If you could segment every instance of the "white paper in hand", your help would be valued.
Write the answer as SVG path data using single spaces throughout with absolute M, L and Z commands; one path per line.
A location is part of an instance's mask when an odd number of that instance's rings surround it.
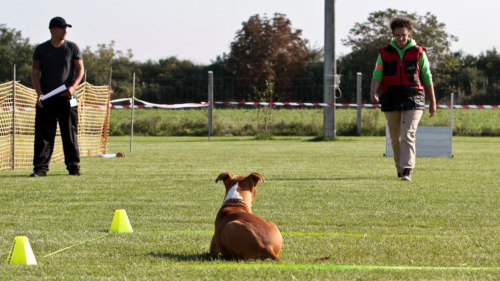
M 74 97 L 73 96 L 70 100 L 70 107 L 76 107 L 78 104 L 77 99 Z
M 66 86 L 63 83 L 63 85 L 55 89 L 42 97 L 41 100 L 43 101 L 49 98 L 62 92 L 67 90 Z

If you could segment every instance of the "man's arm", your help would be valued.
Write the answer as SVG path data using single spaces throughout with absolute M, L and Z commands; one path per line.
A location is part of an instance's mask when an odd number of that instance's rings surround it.
M 435 113 L 437 108 L 436 103 L 433 84 L 429 84 L 431 85 L 425 85 L 425 92 L 430 98 L 429 112 L 431 117 L 434 116 Z
M 371 102 L 374 103 L 378 103 L 379 101 L 379 96 L 377 92 L 378 88 L 379 90 L 380 84 L 381 84 L 379 80 L 375 79 L 372 79 L 371 85 L 371 89 L 370 94 L 371 92 Z
M 422 83 L 425 85 L 429 85 L 433 84 L 432 76 L 430 66 L 427 56 L 425 51 L 420 58 L 419 63 L 420 70 L 421 72 Z
M 37 104 L 39 107 L 43 107 L 41 103 L 41 99 L 43 96 L 43 94 L 41 90 L 40 75 L 41 61 L 37 60 L 33 60 L 32 70 L 31 77 L 33 87 L 34 87 L 37 94 Z
M 371 102 L 374 103 L 378 103 L 379 101 L 379 96 L 377 92 L 380 86 L 383 75 L 383 62 L 381 58 L 381 55 L 379 53 L 377 60 L 373 73 L 371 85 L 371 92 L 370 90 L 371 96 Z
M 421 70 L 421 74 L 425 90 L 426 95 L 428 95 L 430 99 L 429 111 L 431 118 L 435 113 L 437 108 L 435 96 L 434 91 L 432 76 L 430 68 L 430 64 L 427 57 L 426 53 L 424 52 L 420 58 L 419 65 Z
M 83 78 L 84 74 L 84 69 L 83 60 L 73 60 L 73 61 L 75 68 L 75 78 L 73 84 L 69 86 L 67 92 L 66 92 L 61 95 L 66 96 L 73 96 L 73 95 L 75 92 L 77 87 L 80 83 Z

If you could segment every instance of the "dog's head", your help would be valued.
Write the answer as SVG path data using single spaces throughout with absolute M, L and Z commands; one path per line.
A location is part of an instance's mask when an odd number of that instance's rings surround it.
M 265 182 L 264 178 L 261 174 L 257 173 L 252 173 L 248 176 L 234 175 L 230 173 L 221 173 L 214 182 L 223 181 L 226 190 L 225 195 L 224 202 L 230 199 L 238 199 L 242 200 L 250 207 L 255 199 L 257 190 L 257 184 L 260 182 Z

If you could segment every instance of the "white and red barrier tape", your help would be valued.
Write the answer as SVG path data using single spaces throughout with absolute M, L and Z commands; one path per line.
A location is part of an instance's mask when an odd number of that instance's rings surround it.
M 213 104 L 221 104 L 244 105 L 265 105 L 288 106 L 309 106 L 320 107 L 333 106 L 333 103 L 306 102 L 235 102 L 229 101 L 231 102 L 225 102 L 217 101 Z M 500 105 L 454 105 L 453 108 L 460 109 L 500 109 Z M 380 107 L 380 104 L 365 103 L 361 104 L 353 103 L 336 103 L 335 106 L 338 107 Z M 451 105 L 447 104 L 440 104 L 437 108 L 451 108 Z M 429 105 L 424 106 L 429 108 Z
M 358 107 L 358 105 L 359 104 L 355 104 L 327 103 L 311 103 L 291 102 L 214 102 L 214 104 L 235 105 L 263 105 L 286 106 L 297 106 L 320 107 L 327 107 L 331 106 L 342 107 Z M 364 107 L 380 107 L 380 105 L 378 104 L 360 104 L 359 106 Z
M 265 102 L 214 102 L 214 104 L 225 105 L 249 105 L 253 106 L 258 105 L 292 106 L 322 107 L 333 106 L 333 103 L 307 103 L 285 102 L 275 102 L 271 103 Z M 146 101 L 136 100 L 144 104 L 138 105 L 134 105 L 134 108 L 156 108 L 169 109 L 192 108 L 208 107 L 208 103 L 205 102 L 197 103 L 169 104 L 157 104 L 145 102 Z M 454 105 L 453 109 L 500 109 L 500 105 Z M 355 108 L 359 107 L 374 108 L 379 108 L 381 104 L 359 104 L 335 103 L 335 107 L 351 107 Z M 112 103 L 127 101 L 132 100 L 130 98 L 124 99 L 110 101 L 110 109 L 130 109 L 132 105 L 112 105 Z M 34 111 L 35 107 L 27 107 L 25 108 L 16 108 L 16 112 Z M 87 109 L 105 109 L 107 106 L 86 106 Z M 436 107 L 443 109 L 447 109 L 451 108 L 451 105 L 439 105 Z M 12 112 L 12 107 L 4 107 L 0 110 Z M 426 105 L 426 109 L 430 106 Z
M 330 103 L 309 103 L 287 102 L 274 102 L 268 103 L 270 102 L 214 102 L 214 104 L 235 105 L 264 105 L 287 106 L 297 106 L 320 107 L 326 107 L 335 105 L 337 107 L 359 107 L 376 108 L 380 107 L 380 104 L 369 104 L 335 103 L 336 104 Z M 453 108 L 458 109 L 500 109 L 500 105 L 454 105 Z M 451 108 L 451 105 L 438 105 L 438 108 L 448 109 Z M 426 108 L 430 107 L 426 104 Z
M 144 101 L 135 98 L 135 101 L 142 103 L 141 105 L 134 105 L 134 108 L 157 108 L 168 109 L 189 108 L 193 108 L 206 107 L 209 105 L 208 104 L 204 102 L 198 103 L 194 103 L 172 104 L 159 104 L 151 103 Z M 111 105 L 111 109 L 127 109 L 131 108 L 131 105 L 115 105 Z M 132 99 L 130 98 L 126 98 L 122 99 L 119 99 L 110 101 L 110 104 L 121 102 L 128 101 L 129 103 L 130 104 Z
M 160 107 L 156 106 L 144 105 L 134 105 L 134 108 L 156 108 L 169 109 L 188 108 L 192 108 L 205 107 L 208 105 L 194 104 L 167 104 Z M 118 106 L 112 106 L 109 108 L 114 109 L 129 109 L 133 106 L 129 105 L 120 105 Z
M 333 106 L 340 107 L 354 107 L 379 108 L 381 104 L 367 104 L 345 103 L 313 103 L 291 102 L 219 102 L 215 102 L 212 104 L 221 105 L 247 105 L 251 106 L 260 105 L 289 106 L 325 107 Z M 173 104 L 156 104 L 147 102 L 137 99 L 134 100 L 144 104 L 140 105 L 134 105 L 134 108 L 162 108 L 166 109 L 179 108 L 208 107 L 208 102 L 195 103 Z M 458 109 L 500 109 L 500 105 L 454 105 L 453 108 Z M 114 109 L 127 109 L 132 107 L 129 105 L 118 105 L 110 107 Z M 128 101 L 130 104 L 131 98 L 124 98 L 126 99 L 112 100 L 111 103 L 113 103 Z M 438 105 L 438 108 L 447 109 L 451 108 L 451 105 Z M 426 105 L 427 109 L 430 106 Z
M 116 103 L 126 101 L 128 101 L 130 104 L 131 98 L 121 98 L 123 99 L 119 99 L 111 100 L 110 103 Z

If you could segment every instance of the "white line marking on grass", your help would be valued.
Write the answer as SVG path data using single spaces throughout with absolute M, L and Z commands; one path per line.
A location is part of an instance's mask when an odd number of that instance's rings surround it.
M 48 254 L 42 257 L 45 258 L 59 253 L 70 249 L 77 246 L 85 244 L 89 242 L 104 238 L 105 236 L 106 238 L 109 234 L 108 232 L 108 234 L 98 237 L 87 240 L 84 241 L 76 244 L 59 250 L 52 253 Z

